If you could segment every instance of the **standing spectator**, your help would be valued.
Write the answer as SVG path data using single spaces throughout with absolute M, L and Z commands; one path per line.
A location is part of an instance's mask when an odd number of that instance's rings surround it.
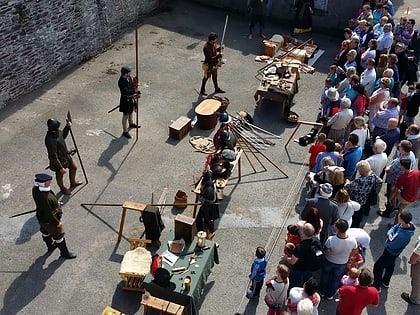
M 370 236 L 364 229 L 360 228 L 349 228 L 347 231 L 348 236 L 353 238 L 356 239 L 359 248 L 361 253 L 365 260 L 365 254 L 367 247 L 368 249 L 370 244 L 371 238 Z
M 363 149 L 365 146 L 366 141 L 370 139 L 370 134 L 366 124 L 365 119 L 361 114 L 360 116 L 356 116 L 353 121 L 353 122 L 355 129 L 349 134 L 354 134 L 358 136 L 359 141 L 358 142 L 358 146 L 359 146 Z
M 312 31 L 312 17 L 314 6 L 314 0 L 298 0 L 295 2 L 296 10 L 295 21 L 293 33 L 294 35 L 299 34 L 310 32 Z
M 335 143 L 334 141 L 330 139 L 326 139 L 325 141 L 326 151 L 324 152 L 320 152 L 317 156 L 316 158 L 314 172 L 317 173 L 323 170 L 324 164 L 323 166 L 322 162 L 325 157 L 330 157 L 333 161 L 335 166 L 337 164 L 339 153 L 335 151 Z
M 399 141 L 400 137 L 400 131 L 398 127 L 398 119 L 392 118 L 388 120 L 388 125 L 386 133 L 379 137 L 379 139 L 383 140 L 386 144 L 386 148 L 384 152 L 385 152 L 387 156 L 390 156 L 393 148 L 394 148 L 395 144 Z
M 45 144 L 47 149 L 50 169 L 56 173 L 56 180 L 62 194 L 67 195 L 71 194 L 70 190 L 64 185 L 64 175 L 69 169 L 70 188 L 74 188 L 82 184 L 82 182 L 77 181 L 76 178 L 77 167 L 67 147 L 65 140 L 70 132 L 71 122 L 68 121 L 62 131 L 59 129 L 60 123 L 57 119 L 51 118 L 47 121 L 48 130 L 45 137 Z
M 389 119 L 393 118 L 398 120 L 399 114 L 399 100 L 396 98 L 390 98 L 387 103 L 383 102 L 380 105 L 378 111 L 372 119 L 372 123 L 374 127 L 372 134 L 373 139 L 376 139 L 377 136 L 381 136 L 382 134 L 386 133 Z
M 400 166 L 403 172 L 398 178 L 393 188 L 392 187 L 391 195 L 389 199 L 391 205 L 394 209 L 398 208 L 399 213 L 403 210 L 408 206 L 416 201 L 418 196 L 418 192 L 420 187 L 420 171 L 411 169 L 411 159 L 400 159 Z M 395 225 L 397 222 L 397 218 L 394 223 Z
M 411 304 L 415 304 L 420 305 L 420 235 L 417 240 L 416 245 L 410 257 L 408 262 L 411 266 L 411 293 L 402 292 L 401 296 L 407 303 Z
M 353 115 L 354 117 L 359 116 L 363 116 L 365 112 L 367 106 L 369 102 L 369 95 L 366 90 L 364 85 L 360 83 L 358 83 L 353 86 L 353 91 L 357 92 L 356 97 L 352 102 L 351 108 L 353 111 Z
M 407 21 L 407 17 L 405 16 L 401 16 L 399 21 L 395 26 L 394 30 L 393 31 L 394 37 L 396 41 L 400 41 L 400 37 L 403 31 L 405 30 Z
M 331 87 L 325 91 L 325 99 L 322 108 L 321 116 L 324 117 L 331 117 L 338 109 L 340 105 L 341 101 L 339 97 L 339 94 L 337 89 L 333 87 Z
M 340 155 L 339 160 L 342 160 L 341 165 L 345 170 L 344 176 L 349 179 L 353 177 L 353 176 L 356 171 L 356 164 L 360 161 L 363 152 L 362 148 L 358 145 L 359 139 L 356 134 L 350 134 L 342 152 Z
M 377 47 L 376 56 L 377 60 L 374 61 L 379 61 L 379 56 L 382 54 L 387 54 L 390 49 L 393 42 L 392 26 L 389 22 L 389 20 L 388 19 L 388 23 L 384 25 L 383 32 L 382 34 L 378 36 L 377 41 L 378 45 Z
M 320 215 L 318 209 L 314 207 L 311 208 L 309 208 L 307 212 L 306 210 L 305 216 L 302 220 L 297 222 L 296 224 L 299 230 L 300 239 L 303 239 L 304 235 L 303 230 L 305 223 L 310 223 L 314 228 L 314 234 L 313 236 L 319 239 L 320 239 L 320 232 L 322 228 L 323 224 L 323 220 L 320 217 Z
M 249 6 L 251 10 L 251 21 L 249 27 L 249 31 L 248 38 L 251 39 L 253 38 L 253 29 L 254 27 L 258 22 L 259 26 L 259 34 L 261 38 L 265 39 L 266 37 L 263 32 L 264 30 L 264 19 L 266 14 L 266 10 L 268 2 L 268 0 L 251 0 Z
M 372 148 L 373 154 L 366 159 L 370 166 L 372 171 L 379 177 L 381 177 L 388 160 L 388 156 L 387 155 L 384 151 L 386 150 L 387 146 L 387 145 L 382 139 L 378 138 L 375 142 Z
M 266 268 L 267 264 L 266 251 L 262 246 L 257 246 L 255 254 L 256 258 L 254 260 L 251 267 L 251 271 L 249 277 L 251 281 L 251 285 L 246 295 L 249 299 L 255 298 L 259 298 L 260 293 L 266 274 Z
M 380 81 L 380 87 L 372 93 L 371 97 L 370 98 L 370 102 L 368 107 L 369 113 L 369 123 L 368 123 L 370 131 L 373 131 L 374 126 L 372 122 L 373 117 L 375 116 L 379 109 L 380 104 L 383 102 L 387 102 L 390 96 L 390 94 L 389 89 L 391 80 L 388 78 L 381 78 Z
M 377 1 L 374 9 L 373 10 L 372 14 L 373 18 L 372 23 L 374 26 L 379 22 L 382 16 L 382 3 L 381 3 L 378 1 Z
M 375 66 L 377 80 L 375 83 L 375 87 L 377 81 L 379 85 L 378 79 L 382 78 L 383 76 L 383 72 L 387 69 L 388 63 L 388 59 L 387 54 L 382 54 L 379 56 L 379 60 L 380 61 L 376 62 L 377 57 L 376 55 L 375 59 L 376 68 Z M 374 88 L 374 90 L 378 88 L 379 86 L 378 84 L 378 87 Z
M 48 252 L 52 252 L 58 247 L 62 257 L 69 259 L 73 259 L 77 256 L 68 250 L 64 236 L 65 234 L 61 220 L 62 213 L 61 206 L 56 196 L 51 190 L 50 184 L 51 186 L 52 177 L 47 174 L 35 174 L 35 182 L 31 192 L 36 205 L 36 217 L 40 226 L 40 230 L 43 240 L 47 246 Z
M 279 264 L 276 269 L 276 275 L 272 277 L 266 281 L 266 294 L 264 300 L 268 307 L 267 315 L 280 315 L 285 306 L 286 298 L 287 300 L 287 293 L 289 286 L 289 278 L 288 280 L 289 272 L 289 268 L 285 265 Z
M 373 280 L 373 275 L 371 271 L 365 268 L 363 268 L 360 273 L 358 279 L 360 283 L 356 286 L 344 286 L 338 289 L 338 293 L 339 299 L 337 307 L 337 315 L 361 315 L 364 309 L 367 305 L 372 305 L 376 307 L 379 305 L 379 295 L 377 290 L 373 287 L 371 287 Z
M 415 87 L 416 89 L 415 93 L 407 100 L 407 109 L 406 118 L 405 122 L 409 123 L 410 122 L 414 122 L 415 118 L 417 115 L 419 111 L 420 101 L 420 82 L 418 82 Z
M 290 287 L 300 287 L 306 281 L 312 277 L 312 273 L 320 269 L 321 267 L 323 255 L 321 242 L 318 238 L 314 237 L 315 229 L 310 223 L 305 223 L 301 229 L 302 233 L 301 232 L 302 237 L 300 242 L 294 249 L 292 256 L 287 258 L 287 262 L 294 266 L 292 267 L 290 278 Z
M 376 74 L 374 57 L 371 59 L 367 59 L 365 65 L 365 70 L 362 72 L 361 77 L 361 83 L 365 88 L 369 96 L 373 93 L 376 80 Z M 373 43 L 372 46 L 372 51 L 374 51 L 373 48 L 375 44 L 376 46 L 376 40 L 374 45 Z
M 374 24 L 374 35 L 376 40 L 380 35 L 382 35 L 384 32 L 384 27 L 387 22 L 388 22 L 388 18 L 386 17 L 381 17 L 378 22 L 379 23 Z
M 408 56 L 406 52 L 406 48 L 405 44 L 401 42 L 397 42 L 395 46 L 394 47 L 394 51 L 397 58 L 398 59 L 397 66 L 398 71 L 399 75 L 400 85 L 400 89 L 407 81 L 407 77 L 408 69 L 409 65 Z
M 330 65 L 329 67 L 329 71 L 327 75 L 327 78 L 330 78 L 331 80 L 332 87 L 336 87 L 338 84 L 339 83 L 338 80 L 337 66 L 335 65 Z
M 293 287 L 290 291 L 289 296 L 287 300 L 287 308 L 291 315 L 298 315 L 297 310 L 298 303 L 302 300 L 307 298 L 312 301 L 313 307 L 312 315 L 318 315 L 318 307 L 320 303 L 321 299 L 317 292 L 318 288 L 318 284 L 315 278 L 309 278 L 303 285 L 303 287 Z
M 322 271 L 320 283 L 321 295 L 325 295 L 328 300 L 332 300 L 339 286 L 341 278 L 345 270 L 351 251 L 357 248 L 357 243 L 355 239 L 348 236 L 346 232 L 349 227 L 347 221 L 340 219 L 335 222 L 335 227 L 338 235 L 330 236 L 325 243 L 324 248 L 325 258 L 322 267 Z
M 360 271 L 357 267 L 353 267 L 351 268 L 347 268 L 347 270 L 346 274 L 344 274 L 340 280 L 340 286 L 357 286 L 359 283 L 358 277 L 360 273 Z M 363 262 L 363 257 L 362 259 L 362 264 Z
M 412 214 L 404 209 L 398 216 L 398 223 L 389 229 L 387 233 L 387 237 L 383 253 L 375 263 L 373 268 L 374 280 L 373 286 L 381 293 L 381 285 L 386 288 L 389 287 L 391 278 L 393 274 L 395 266 L 395 261 L 397 258 L 408 244 L 414 234 L 415 228 L 411 222 L 412 218 Z
M 351 199 L 357 202 L 361 205 L 361 209 L 354 213 L 351 228 L 359 228 L 364 214 L 368 215 L 370 210 L 370 206 L 368 198 L 370 193 L 374 188 L 378 189 L 382 183 L 382 179 L 372 172 L 369 164 L 366 160 L 362 160 L 355 164 L 360 176 L 356 176 L 356 178 L 352 181 L 347 181 L 345 185 L 346 188 L 349 192 Z
M 306 218 L 306 213 L 310 208 L 314 207 L 318 209 L 320 216 L 323 221 L 323 226 L 321 230 L 320 237 L 321 243 L 324 243 L 326 239 L 330 234 L 333 229 L 333 225 L 338 218 L 338 209 L 336 203 L 328 199 L 332 196 L 333 188 L 330 183 L 324 183 L 319 186 L 319 196 L 314 198 L 307 199 L 303 212 L 301 214 L 301 218 Z
M 326 137 L 325 133 L 319 133 L 317 137 L 316 142 L 310 146 L 309 150 L 310 156 L 309 162 L 310 170 L 314 169 L 316 163 L 316 159 L 317 155 L 321 152 L 325 152 L 326 151 L 326 147 L 324 143 L 326 139 Z
M 385 217 L 390 217 L 393 210 L 392 206 L 389 199 L 391 195 L 391 191 L 396 183 L 399 176 L 403 174 L 403 171 L 400 166 L 400 159 L 410 159 L 410 169 L 413 169 L 415 162 L 415 158 L 414 154 L 411 150 L 413 145 L 407 140 L 401 140 L 396 153 L 396 157 L 391 163 L 385 170 L 386 174 L 386 182 L 387 184 L 386 191 L 388 199 L 386 206 L 386 211 L 378 211 L 378 215 Z
M 362 53 L 360 65 L 363 70 L 364 68 L 365 70 L 367 61 L 372 59 L 375 60 L 376 54 L 377 43 L 376 39 L 370 39 L 366 44 L 366 46 Z
M 366 31 L 364 36 L 362 37 L 361 42 L 361 54 L 362 52 L 361 58 L 365 50 L 367 50 L 369 46 L 369 42 L 373 39 L 376 41 L 373 29 L 373 25 L 372 24 L 368 22 L 365 26 Z M 376 51 L 374 57 L 373 55 L 373 59 L 374 59 L 376 55 Z M 376 47 L 375 48 L 376 50 Z
M 406 23 L 405 28 L 404 28 L 399 36 L 397 36 L 396 40 L 399 41 L 400 41 L 406 45 L 409 45 L 413 37 L 415 32 L 414 31 L 415 20 L 413 19 L 409 19 Z
M 357 18 L 358 21 L 364 20 L 372 24 L 373 18 L 372 10 L 369 4 L 364 4 L 361 9 L 363 10 Z
M 412 146 L 412 150 L 414 154 L 416 159 L 418 160 L 417 169 L 420 170 L 420 129 L 418 125 L 416 124 L 411 124 L 407 129 L 405 135 L 406 133 L 406 139 L 411 142 Z
M 357 74 L 357 71 L 355 67 L 349 67 L 345 72 L 345 77 L 343 80 L 342 78 L 339 84 L 338 83 L 337 91 L 339 92 L 339 96 L 344 98 L 345 92 L 347 90 L 350 83 L 350 79 L 351 79 L 353 75 Z
M 346 221 L 350 227 L 352 223 L 352 217 L 354 213 L 355 212 L 360 210 L 361 206 L 358 202 L 351 200 L 349 194 L 346 189 L 342 188 L 335 195 L 335 199 L 337 203 L 338 211 L 338 215 L 339 219 L 342 219 Z
M 387 23 L 391 24 L 391 30 L 395 27 L 395 23 L 393 17 L 393 13 L 390 12 L 390 7 L 387 5 L 383 5 L 382 10 L 382 14 L 383 18 L 384 16 L 388 18 L 388 22 Z
M 343 143 L 347 126 L 353 117 L 353 112 L 350 108 L 351 104 L 351 100 L 347 98 L 342 98 L 340 106 L 340 110 L 335 114 L 328 120 L 327 125 L 331 127 L 330 132 L 329 130 L 328 138 L 332 139 L 335 142 Z
M 392 74 L 394 84 L 392 88 L 390 88 L 391 94 L 393 96 L 399 99 L 401 91 L 400 90 L 400 78 L 397 64 L 398 62 L 398 58 L 396 54 L 392 53 L 391 53 L 389 54 L 388 55 L 388 69 L 392 69 L 393 71 L 393 76 Z

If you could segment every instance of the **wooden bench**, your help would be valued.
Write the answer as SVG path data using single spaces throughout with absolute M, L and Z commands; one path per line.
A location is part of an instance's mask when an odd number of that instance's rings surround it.
M 144 294 L 141 303 L 144 307 L 144 315 L 148 314 L 149 309 L 158 310 L 160 315 L 168 314 L 173 315 L 183 315 L 184 313 L 184 306 L 171 302 L 161 299 L 148 295 Z
M 119 274 L 123 279 L 124 283 L 123 290 L 130 291 L 144 292 L 144 290 L 140 288 L 145 276 L 147 272 L 145 271 L 146 273 L 124 272 L 120 272 Z M 148 240 L 136 238 L 129 238 L 130 246 L 130 251 L 135 249 L 139 247 L 146 248 L 147 244 L 151 244 L 151 240 Z M 150 259 L 151 261 L 151 257 L 150 255 Z
M 232 167 L 231 171 L 232 173 L 237 164 L 238 166 L 238 181 L 242 180 L 241 179 L 241 157 L 243 152 L 243 148 L 238 148 L 236 151 L 236 159 L 230 163 Z M 193 218 L 196 218 L 197 206 L 201 192 L 201 190 L 202 178 L 199 183 L 197 185 L 193 192 L 196 194 L 195 203 L 193 213 Z M 222 189 L 227 185 L 229 178 L 227 179 L 223 179 L 219 178 L 221 179 L 216 179 L 216 189 Z

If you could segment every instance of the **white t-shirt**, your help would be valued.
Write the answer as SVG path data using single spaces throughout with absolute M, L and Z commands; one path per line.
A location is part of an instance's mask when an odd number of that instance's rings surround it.
M 388 159 L 386 153 L 382 152 L 384 153 L 376 154 L 375 154 L 366 159 L 366 160 L 369 164 L 373 172 L 374 172 L 379 178 L 381 174 L 387 163 Z
M 370 243 L 371 239 L 370 235 L 364 230 L 361 228 L 349 228 L 347 231 L 347 235 L 350 237 L 354 238 L 363 248 L 368 248 Z
M 331 250 L 325 253 L 325 258 L 330 262 L 336 264 L 345 264 L 348 262 L 350 254 L 352 250 L 357 248 L 357 240 L 352 237 L 347 236 L 346 238 L 341 238 L 337 235 L 333 236 L 329 236 L 324 245 Z
M 368 132 L 367 129 L 354 129 L 351 133 L 352 134 L 356 134 L 358 136 L 359 142 L 358 140 L 358 145 L 362 148 L 364 148 L 365 143 L 368 136 Z
M 338 207 L 338 218 L 341 219 L 346 220 L 348 223 L 350 227 L 352 223 L 352 217 L 354 213 L 355 212 L 360 210 L 361 206 L 358 202 L 350 200 L 349 202 L 342 204 L 338 204 L 337 209 Z

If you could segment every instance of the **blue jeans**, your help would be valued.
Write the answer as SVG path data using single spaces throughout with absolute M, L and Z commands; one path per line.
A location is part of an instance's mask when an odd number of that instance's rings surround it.
M 398 256 L 391 255 L 385 248 L 383 252 L 383 253 L 375 263 L 373 268 L 374 280 L 373 286 L 379 289 L 382 283 L 389 285 L 395 266 L 395 261 Z M 384 272 L 385 269 L 385 274 Z
M 298 268 L 293 268 L 290 275 L 290 283 L 289 288 L 298 287 L 303 287 L 303 283 L 307 281 L 313 275 L 311 271 L 307 271 L 296 269 Z
M 321 293 L 324 294 L 328 297 L 333 297 L 338 289 L 339 288 L 340 280 L 344 273 L 347 264 L 336 264 L 331 262 L 326 259 L 324 259 L 322 267 L 322 272 L 321 276 L 320 285 Z

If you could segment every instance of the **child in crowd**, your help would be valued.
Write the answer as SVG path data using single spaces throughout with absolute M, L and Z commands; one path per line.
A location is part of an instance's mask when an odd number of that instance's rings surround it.
M 291 224 L 287 226 L 287 227 L 286 244 L 288 243 L 292 243 L 295 245 L 299 244 L 300 240 L 299 229 L 297 225 L 295 224 Z
M 317 137 L 315 143 L 310 146 L 309 151 L 310 154 L 309 163 L 310 168 L 311 172 L 314 168 L 316 163 L 316 158 L 319 152 L 326 152 L 326 147 L 324 143 L 326 139 L 326 134 L 321 132 Z
M 332 80 L 331 84 L 333 84 L 329 87 L 335 87 L 337 86 L 339 82 L 338 79 L 337 66 L 335 65 L 330 65 L 329 69 L 329 73 L 327 74 L 327 78 L 330 78 Z
M 250 288 L 247 292 L 246 296 L 250 299 L 255 298 L 259 298 L 260 293 L 266 274 L 266 268 L 267 264 L 266 251 L 262 246 L 257 246 L 255 254 L 256 258 L 254 260 L 251 267 L 251 271 L 249 275 L 251 282 Z
M 279 264 L 276 269 L 276 275 L 269 279 L 266 283 L 266 294 L 264 300 L 267 305 L 269 309 L 266 315 L 281 315 L 282 309 L 284 309 L 287 297 L 287 293 L 289 286 L 289 268 L 283 264 Z
M 359 278 L 360 271 L 358 268 L 354 268 L 354 267 L 348 270 L 347 274 L 343 275 L 340 281 L 341 286 L 345 286 L 349 285 L 353 286 L 357 286 L 359 283 L 358 276 Z
M 328 89 L 332 87 L 332 79 L 328 77 L 325 80 L 324 88 L 323 89 L 320 99 L 321 108 L 320 109 L 324 110 L 328 105 L 329 100 L 326 93 L 328 90 Z

